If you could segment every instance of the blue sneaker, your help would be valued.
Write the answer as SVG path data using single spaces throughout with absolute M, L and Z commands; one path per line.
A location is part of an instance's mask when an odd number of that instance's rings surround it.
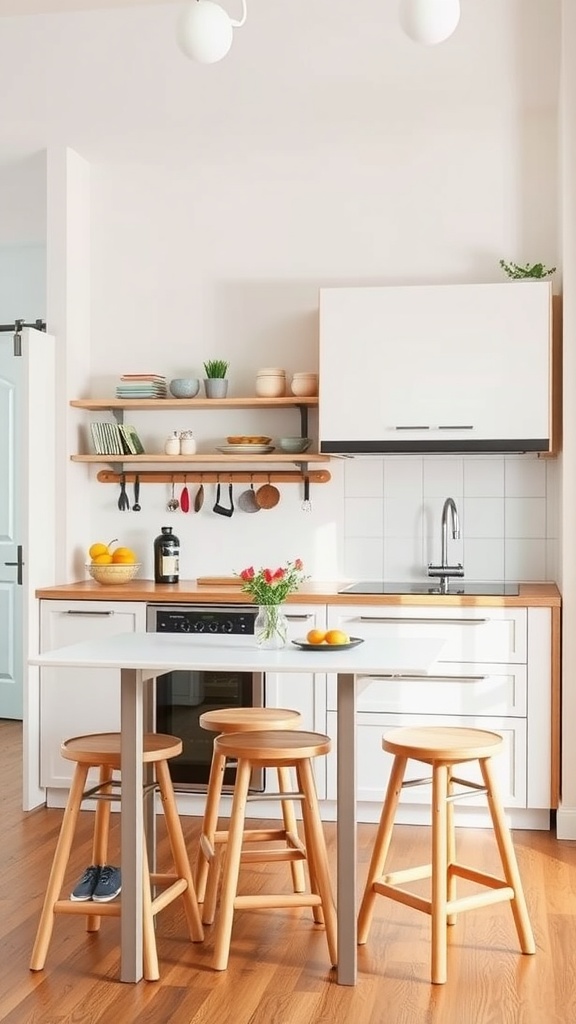
M 102 868 L 97 865 L 90 865 L 84 872 L 70 895 L 70 900 L 75 901 L 86 901 L 91 900 L 99 880 Z
M 121 890 L 121 873 L 120 868 L 109 865 L 104 865 L 100 870 L 98 879 L 91 898 L 96 902 L 108 902 L 117 897 Z

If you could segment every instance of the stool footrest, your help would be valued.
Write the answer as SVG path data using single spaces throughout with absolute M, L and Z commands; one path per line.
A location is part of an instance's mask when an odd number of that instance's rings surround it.
M 188 889 L 188 884 L 185 879 L 179 878 L 171 885 L 152 900 L 152 912 L 155 914 L 162 910 Z
M 120 902 L 99 903 L 91 900 L 84 901 L 57 900 L 53 907 L 53 913 L 82 915 L 91 917 L 108 916 L 119 916 L 121 911 L 121 906 Z
M 287 861 L 291 862 L 306 861 L 306 855 L 305 848 L 297 849 L 286 847 L 287 848 L 252 850 L 242 851 L 241 858 L 242 863 L 253 863 L 280 862 Z
M 393 885 L 402 884 L 406 882 L 421 879 L 432 877 L 432 864 L 417 866 L 384 874 L 379 880 L 384 884 Z
M 287 894 L 280 894 L 240 895 L 235 897 L 233 903 L 235 909 L 267 909 L 301 907 L 313 907 L 322 905 L 322 901 L 320 895 L 303 893 L 289 893 Z

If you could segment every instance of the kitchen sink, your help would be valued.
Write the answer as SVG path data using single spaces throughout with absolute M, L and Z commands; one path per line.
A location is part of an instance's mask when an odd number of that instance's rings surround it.
M 412 582 L 404 583 L 368 581 L 351 584 L 341 589 L 338 593 L 345 593 L 367 595 L 392 595 L 396 594 L 437 595 L 502 596 L 518 596 L 520 586 L 516 583 L 487 583 L 483 582 L 475 583 L 453 578 L 450 583 L 447 590 L 441 588 L 437 580 L 433 579 L 423 582 Z

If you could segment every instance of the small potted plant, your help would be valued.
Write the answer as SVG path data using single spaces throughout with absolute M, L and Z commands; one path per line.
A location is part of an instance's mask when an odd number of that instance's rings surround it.
M 506 261 L 502 259 L 498 262 L 508 277 L 514 280 L 541 280 L 551 275 L 556 271 L 556 267 L 548 268 L 542 263 L 519 265 L 512 261 Z
M 206 397 L 211 398 L 222 398 L 226 397 L 228 386 L 228 382 L 226 376 L 229 365 L 228 361 L 221 359 L 214 359 L 204 362 L 205 377 L 204 382 Z

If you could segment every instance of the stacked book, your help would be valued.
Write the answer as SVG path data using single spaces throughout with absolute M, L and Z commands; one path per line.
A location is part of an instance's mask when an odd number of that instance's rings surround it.
M 92 439 L 96 455 L 138 455 L 146 453 L 142 443 L 134 427 L 130 425 L 105 422 L 92 422 L 90 426 Z
M 116 388 L 116 397 L 126 399 L 164 398 L 167 397 L 167 382 L 164 376 L 153 374 L 124 374 L 120 379 L 120 383 Z

